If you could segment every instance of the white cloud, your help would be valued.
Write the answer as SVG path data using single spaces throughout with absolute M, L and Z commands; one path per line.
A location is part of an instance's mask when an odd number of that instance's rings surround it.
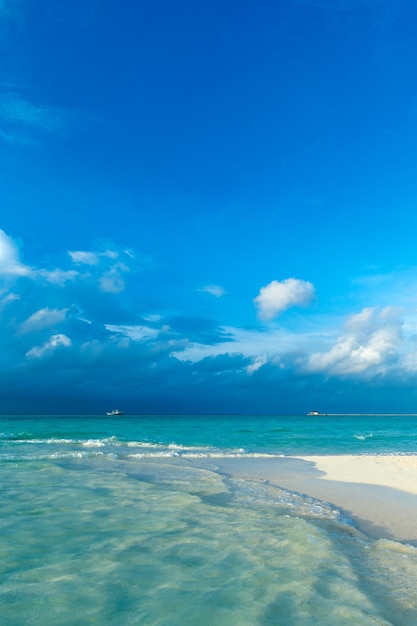
M 150 315 L 145 315 L 143 319 L 150 322 L 159 322 L 162 318 L 163 317 L 159 314 L 148 314 Z
M 95 283 L 99 290 L 106 293 L 118 294 L 125 289 L 124 275 L 138 269 L 137 267 L 131 267 L 134 256 L 131 250 L 125 249 L 121 251 L 106 249 L 102 252 L 80 251 L 67 251 L 73 263 L 77 265 L 77 269 L 30 267 L 20 262 L 18 248 L 14 241 L 4 231 L 0 229 L 0 278 L 14 279 L 21 276 L 25 276 L 33 280 L 45 282 L 62 287 L 68 283 L 80 280 Z M 88 271 L 78 269 L 81 265 L 90 267 Z
M 203 287 L 199 290 L 205 292 L 218 298 L 222 297 L 226 292 L 225 291 L 221 286 L 215 285 L 208 285 Z
M 68 309 L 50 309 L 46 307 L 38 310 L 22 323 L 19 328 L 20 334 L 23 334 L 44 329 L 60 323 L 66 319 Z
M 314 372 L 325 372 L 332 375 L 345 375 L 362 374 L 367 372 L 374 374 L 387 372 L 393 361 L 397 359 L 402 342 L 402 322 L 400 318 L 398 309 L 388 307 L 382 310 L 375 308 L 365 308 L 358 314 L 352 316 L 345 325 L 346 331 L 327 352 L 312 353 L 308 360 L 307 370 Z
M 0 310 L 3 309 L 9 304 L 14 301 L 19 300 L 20 300 L 20 296 L 14 293 L 10 293 L 5 296 L 1 298 L 0 299 Z
M 4 231 L 0 229 L 0 276 L 10 277 L 27 276 L 31 274 L 33 269 L 20 263 L 18 249 L 14 242 Z
M 104 273 L 99 280 L 99 286 L 100 290 L 104 292 L 117 294 L 124 290 L 125 286 L 125 283 L 117 269 L 113 269 Z
M 101 253 L 101 256 L 109 258 L 113 260 L 115 260 L 119 257 L 119 253 L 113 250 L 106 250 L 105 252 Z M 130 255 L 132 258 L 131 252 Z
M 131 271 L 131 269 L 123 260 L 131 262 L 134 256 L 131 250 L 126 249 L 120 252 L 115 250 L 108 249 L 103 252 L 79 251 L 68 251 L 71 260 L 78 265 L 83 264 L 92 267 L 97 267 L 100 274 L 97 278 L 100 291 L 108 293 L 118 294 L 125 289 L 125 284 L 122 275 Z
M 273 358 L 277 355 L 296 353 L 306 354 L 322 345 L 323 341 L 320 335 L 316 333 L 292 333 L 283 329 L 272 329 L 267 332 L 262 332 L 258 330 L 249 330 L 233 327 L 222 327 L 218 329 L 230 339 L 224 342 L 213 344 L 189 343 L 183 349 L 173 352 L 172 356 L 182 361 L 198 362 L 207 357 L 237 354 L 253 359 L 253 364 L 258 363 L 260 358 L 266 363 L 265 359 Z
M 59 269 L 49 270 L 42 269 L 35 272 L 34 271 L 34 275 L 39 276 L 44 279 L 48 282 L 59 285 L 63 285 L 69 281 L 74 281 L 79 275 L 79 273 L 73 270 L 63 270 Z
M 124 249 L 123 251 L 130 259 L 134 260 L 135 258 L 135 256 L 132 250 L 130 249 Z
M 46 342 L 40 346 L 33 346 L 30 350 L 26 352 L 25 356 L 30 359 L 38 359 L 50 354 L 60 347 L 70 347 L 72 344 L 70 338 L 63 334 L 55 334 Z
M 257 307 L 260 318 L 267 321 L 272 319 L 285 310 L 293 306 L 306 306 L 311 302 L 315 294 L 315 290 L 313 284 L 307 281 L 294 278 L 289 278 L 280 282 L 275 280 L 264 287 L 262 287 L 258 296 L 254 300 Z
M 22 264 L 19 259 L 19 251 L 17 246 L 14 242 L 12 238 L 7 235 L 4 231 L 0 229 L 0 277 L 13 278 L 24 276 L 34 279 L 40 278 L 54 284 L 63 285 L 69 281 L 74 281 L 80 274 L 74 270 L 64 270 L 57 268 L 52 270 L 42 269 L 38 269 Z
M 92 266 L 97 266 L 99 263 L 99 256 L 97 253 L 86 251 L 68 251 L 68 253 L 74 263 L 80 264 L 84 264 Z
M 253 374 L 256 370 L 257 371 L 264 365 L 268 362 L 268 355 L 260 355 L 256 357 L 255 357 L 250 365 L 247 366 L 246 370 L 249 375 Z
M 134 341 L 143 341 L 158 336 L 159 331 L 153 328 L 148 327 L 140 325 L 114 325 L 106 324 L 105 327 L 107 330 L 113 333 L 120 334 L 133 340 Z

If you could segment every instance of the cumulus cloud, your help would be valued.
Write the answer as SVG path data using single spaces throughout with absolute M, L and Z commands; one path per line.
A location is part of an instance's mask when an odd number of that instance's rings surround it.
M 4 231 L 0 229 L 0 276 L 7 277 L 29 276 L 32 272 L 32 269 L 19 261 L 19 253 L 17 245 L 14 242 Z
M 66 319 L 68 310 L 67 308 L 63 309 L 51 309 L 47 307 L 38 310 L 34 313 L 21 324 L 19 330 L 20 334 L 25 334 L 31 332 L 40 330 L 54 326 L 61 323 Z
M 203 287 L 202 287 L 200 291 L 207 293 L 214 296 L 218 298 L 222 297 L 226 292 L 225 291 L 221 286 L 215 285 L 208 285 Z
M 307 281 L 294 278 L 289 278 L 280 282 L 275 280 L 261 288 L 259 295 L 254 300 L 260 318 L 266 321 L 273 319 L 283 311 L 294 306 L 306 306 L 310 304 L 315 294 L 315 290 L 313 284 Z
M 29 359 L 40 359 L 53 353 L 57 348 L 62 347 L 70 347 L 72 344 L 70 338 L 63 334 L 56 334 L 52 336 L 51 335 L 50 339 L 43 344 L 39 346 L 33 346 L 30 350 L 26 352 L 25 356 Z
M 367 381 L 401 384 L 412 384 L 417 375 L 417 311 L 413 300 L 407 308 L 393 291 L 389 296 L 403 305 L 404 312 L 390 307 L 369 307 L 343 321 L 338 317 L 315 315 L 297 318 L 297 329 L 291 319 L 291 331 L 284 324 L 262 324 L 252 328 L 220 325 L 217 320 L 170 313 L 146 313 L 146 302 L 153 312 L 156 305 L 144 288 L 122 297 L 114 297 L 124 286 L 124 279 L 135 267 L 135 258 L 131 252 L 106 246 L 96 251 L 75 250 L 63 256 L 65 265 L 55 270 L 23 265 L 19 258 L 18 247 L 12 238 L 0 232 L 0 304 L 1 320 L 0 335 L 3 372 L 21 389 L 38 389 L 38 380 L 44 383 L 43 394 L 49 386 L 69 389 L 73 379 L 81 390 L 99 388 L 103 380 L 111 380 L 114 386 L 124 385 L 128 393 L 136 394 L 138 380 L 154 380 L 158 389 L 174 390 L 182 400 L 188 386 L 197 399 L 196 389 L 210 389 L 206 397 L 220 402 L 219 384 L 232 391 L 238 387 L 263 398 L 268 393 L 276 404 L 276 397 L 307 384 L 313 389 L 315 384 L 344 385 L 367 389 Z M 262 288 L 255 302 L 263 319 L 271 319 L 289 307 L 309 304 L 314 296 L 314 286 L 306 281 L 290 278 L 281 282 L 275 281 Z M 221 287 L 210 284 L 211 294 L 218 298 L 224 292 Z M 156 389 L 149 384 L 147 391 Z M 49 367 L 51 358 L 55 367 Z
M 380 310 L 376 308 L 365 308 L 359 313 L 349 318 L 345 326 L 345 333 L 340 336 L 328 351 L 314 353 L 309 356 L 307 370 L 314 372 L 325 372 L 332 375 L 351 375 L 368 373 L 375 374 L 384 374 L 399 356 L 399 349 L 403 339 L 402 334 L 402 322 L 397 309 L 390 307 Z

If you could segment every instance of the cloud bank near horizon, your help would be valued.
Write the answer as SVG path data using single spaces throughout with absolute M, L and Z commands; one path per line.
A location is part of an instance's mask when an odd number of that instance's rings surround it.
M 51 268 L 25 264 L 21 261 L 18 246 L 4 231 L 0 231 L 0 308 L 2 355 L 0 362 L 11 390 L 21 389 L 21 393 L 49 393 L 64 386 L 83 394 L 93 393 L 100 381 L 109 380 L 108 389 L 120 389 L 127 398 L 143 394 L 143 385 L 164 389 L 166 398 L 187 386 L 191 393 L 203 394 L 216 389 L 225 395 L 235 388 L 250 390 L 254 397 L 266 386 L 268 398 L 276 386 L 311 384 L 319 378 L 345 384 L 348 380 L 366 384 L 373 381 L 401 385 L 414 385 L 417 377 L 417 336 L 414 312 L 394 307 L 366 307 L 343 320 L 320 316 L 314 311 L 305 311 L 296 329 L 274 324 L 262 324 L 247 328 L 222 324 L 210 318 L 204 319 L 179 312 L 176 316 L 155 310 L 140 313 L 135 309 L 138 276 L 134 270 L 135 254 L 130 250 L 107 248 L 101 251 L 72 251 L 67 254 L 69 266 Z M 270 321 L 283 311 L 298 306 L 308 306 L 317 295 L 311 282 L 290 278 L 282 281 L 273 281 L 261 289 L 253 303 L 262 321 Z M 96 303 L 97 299 L 101 302 L 99 316 Z

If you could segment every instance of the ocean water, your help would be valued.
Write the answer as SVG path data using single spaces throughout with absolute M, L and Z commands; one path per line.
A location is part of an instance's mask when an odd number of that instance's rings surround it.
M 417 454 L 417 416 L 118 416 L 51 416 L 0 416 L 0 622 L 2 626 L 125 625 L 165 626 L 372 625 L 416 626 L 417 622 L 417 547 L 364 536 L 333 505 L 259 481 L 245 480 L 219 470 L 223 458 L 249 463 L 252 459 L 275 458 L 278 465 L 291 463 L 290 456 L 313 454 Z

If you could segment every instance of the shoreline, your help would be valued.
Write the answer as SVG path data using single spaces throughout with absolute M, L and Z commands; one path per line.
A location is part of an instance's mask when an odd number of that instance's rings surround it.
M 284 457 L 276 459 L 223 459 L 218 464 L 220 470 L 228 474 L 250 480 L 265 480 L 278 487 L 301 493 L 336 506 L 345 515 L 352 520 L 360 531 L 375 539 L 388 539 L 417 546 L 417 455 L 404 456 L 396 455 L 348 455 L 332 456 L 305 456 Z

